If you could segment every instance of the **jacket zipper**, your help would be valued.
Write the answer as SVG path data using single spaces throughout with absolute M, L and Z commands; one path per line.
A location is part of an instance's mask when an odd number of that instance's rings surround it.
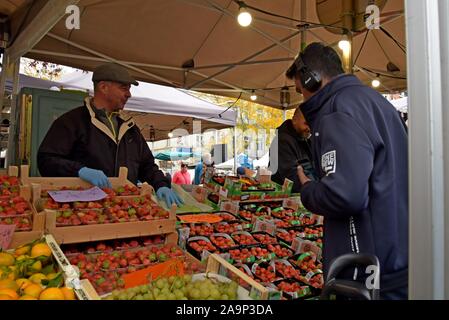
M 349 223 L 351 247 L 353 253 L 359 253 L 359 247 L 356 232 L 354 221 L 354 218 L 351 216 L 349 219 Z M 357 280 L 358 268 L 356 267 L 355 266 L 353 278 L 354 281 Z

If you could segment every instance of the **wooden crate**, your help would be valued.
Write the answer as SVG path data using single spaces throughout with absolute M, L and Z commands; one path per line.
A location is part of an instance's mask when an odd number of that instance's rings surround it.
M 250 295 L 253 299 L 262 300 L 267 300 L 269 292 L 267 288 L 262 285 L 234 266 L 218 255 L 216 254 L 211 254 L 208 258 L 206 270 L 206 273 L 210 272 L 217 274 L 223 274 L 227 277 L 229 273 L 233 274 L 245 282 L 250 286 Z
M 16 166 L 10 166 L 6 169 L 0 169 L 0 175 L 7 175 L 13 177 L 18 177 L 19 175 L 19 168 Z
M 19 246 L 33 241 L 39 238 L 41 238 L 44 233 L 45 225 L 45 214 L 36 212 L 32 205 L 33 215 L 33 225 L 31 231 L 25 231 L 15 232 L 10 245 L 11 249 Z
M 73 288 L 76 295 L 79 300 L 101 300 L 97 293 L 90 282 L 90 281 L 85 279 L 81 280 L 79 278 L 79 272 L 72 266 L 67 258 L 52 235 L 46 234 L 48 235 L 44 235 L 44 239 L 50 248 L 54 257 L 57 262 L 60 269 L 63 272 L 65 285 Z
M 176 224 L 176 207 L 173 206 L 169 214 L 169 218 L 149 221 L 140 221 L 116 223 L 72 226 L 60 227 L 56 227 L 56 211 L 52 210 L 45 210 L 45 232 L 53 235 L 56 239 L 58 243 L 65 243 L 63 244 L 103 240 L 156 235 L 166 234 L 166 243 L 176 244 L 178 235 L 175 228 Z
M 88 188 L 93 186 L 91 184 L 79 178 L 75 177 L 29 177 L 29 165 L 22 165 L 20 168 L 20 180 L 23 185 L 40 184 L 42 189 L 47 189 L 51 190 L 58 189 L 63 186 L 70 187 L 81 187 Z M 127 185 L 134 186 L 134 184 L 130 181 L 127 178 L 128 169 L 125 167 L 120 167 L 118 177 L 110 177 L 108 178 L 113 188 Z
M 37 212 L 32 202 L 32 192 L 30 186 L 19 186 L 20 190 L 19 195 L 29 202 L 31 207 L 33 224 L 32 226 L 32 230 L 28 231 L 19 231 L 15 232 L 12 238 L 10 245 L 13 248 L 33 241 L 43 236 L 45 225 L 45 214 Z

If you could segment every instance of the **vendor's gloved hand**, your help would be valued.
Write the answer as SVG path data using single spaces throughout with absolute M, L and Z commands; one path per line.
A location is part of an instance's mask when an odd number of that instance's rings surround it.
M 178 207 L 182 204 L 184 203 L 181 198 L 177 195 L 175 191 L 167 187 L 161 187 L 156 191 L 157 196 L 160 200 L 164 199 L 168 208 L 170 208 L 173 203 L 175 203 Z
M 100 170 L 93 169 L 86 167 L 84 167 L 79 170 L 78 175 L 80 178 L 92 184 L 101 188 L 112 188 L 111 184 L 104 172 Z

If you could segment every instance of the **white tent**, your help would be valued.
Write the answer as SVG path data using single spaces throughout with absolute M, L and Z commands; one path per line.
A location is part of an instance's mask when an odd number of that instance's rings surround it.
M 408 99 L 407 97 L 403 97 L 398 99 L 388 101 L 400 112 L 405 113 L 409 112 L 408 111 Z
M 197 98 L 179 89 L 153 84 L 143 82 L 139 82 L 139 86 L 132 86 L 131 89 L 132 98 L 128 100 L 125 110 L 139 112 L 145 112 L 159 114 L 179 116 L 192 117 L 197 119 L 206 120 L 230 126 L 234 126 L 236 121 L 236 112 L 232 110 L 221 107 Z M 63 76 L 59 82 L 61 86 L 68 89 L 72 88 L 77 89 L 93 91 L 92 72 L 76 71 L 67 75 Z
M 228 160 L 227 161 L 220 164 L 215 165 L 214 167 L 217 169 L 229 169 L 234 170 L 234 158 L 232 158 Z
M 266 154 L 259 159 L 254 160 L 253 163 L 253 167 L 256 168 L 258 167 L 263 168 L 267 168 L 269 163 L 269 152 L 266 153 Z

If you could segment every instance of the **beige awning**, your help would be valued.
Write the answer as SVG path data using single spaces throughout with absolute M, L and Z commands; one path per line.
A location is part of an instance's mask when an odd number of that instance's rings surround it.
M 139 80 L 235 97 L 243 90 L 242 99 L 249 99 L 251 90 L 256 90 L 259 103 L 280 108 L 280 88 L 294 85 L 283 76 L 299 48 L 300 36 L 296 22 L 270 16 L 253 11 L 253 28 L 243 28 L 238 25 L 235 18 L 240 8 L 234 0 L 80 0 L 78 4 L 81 13 L 80 30 L 67 30 L 65 15 L 25 56 L 88 70 L 109 59 L 117 60 L 132 66 L 131 71 Z M 362 50 L 356 62 L 357 76 L 367 84 L 379 73 L 382 82 L 381 91 L 402 90 L 406 88 L 406 56 L 404 51 L 380 29 L 369 32 Z M 405 46 L 405 29 L 402 0 L 388 0 L 381 13 L 381 26 L 399 43 Z M 14 13 L 14 5 L 21 8 L 13 14 L 13 33 L 24 28 L 46 1 L 36 1 L 33 8 L 26 14 L 32 1 L 9 0 L 10 5 L 0 5 L 0 11 Z M 246 0 L 247 4 L 279 15 L 300 19 L 300 0 Z M 319 23 L 316 1 L 328 15 L 339 18 L 341 1 L 332 0 L 324 1 L 307 0 L 307 21 Z M 334 45 L 341 39 L 341 35 L 332 33 L 324 28 L 314 28 L 306 32 L 306 42 L 323 41 Z M 355 34 L 353 54 L 355 59 L 367 33 L 363 31 Z M 294 108 L 301 99 L 290 86 L 291 99 L 289 108 Z M 398 67 L 399 71 L 387 70 L 389 61 Z M 22 19 L 26 16 L 26 20 L 20 28 Z M 370 1 L 359 0 L 361 5 Z

